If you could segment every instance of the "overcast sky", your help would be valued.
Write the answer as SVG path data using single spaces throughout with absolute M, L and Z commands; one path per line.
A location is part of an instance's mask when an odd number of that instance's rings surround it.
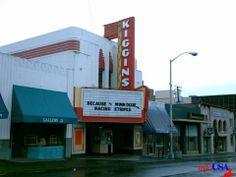
M 173 86 L 182 86 L 183 96 L 192 95 L 232 94 L 236 94 L 235 70 L 236 48 L 236 0 L 130 0 L 28 0 L 0 0 L 0 17 L 1 21 L 0 34 L 0 46 L 67 27 L 72 26 L 76 26 L 87 30 L 102 36 L 103 34 L 103 25 L 129 17 L 134 16 L 136 21 L 135 55 L 138 62 L 138 69 L 143 72 L 143 78 L 145 85 L 156 90 L 165 90 L 169 89 L 169 60 L 175 58 L 178 54 L 189 51 L 198 52 L 198 56 L 194 57 L 190 55 L 183 55 L 173 63 Z

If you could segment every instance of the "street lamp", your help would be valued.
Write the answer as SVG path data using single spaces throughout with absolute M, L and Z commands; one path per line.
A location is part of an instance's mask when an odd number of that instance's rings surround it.
M 180 54 L 174 58 L 175 59 L 170 60 L 170 84 L 169 82 L 170 88 L 170 92 L 169 90 L 170 98 L 170 147 L 171 155 L 172 159 L 174 159 L 173 146 L 173 131 L 172 133 L 173 129 L 172 131 L 173 127 L 173 115 L 172 110 L 173 112 L 172 105 L 172 61 L 173 63 L 176 59 L 185 54 L 189 54 L 193 56 L 197 56 L 199 54 L 195 52 L 184 52 Z

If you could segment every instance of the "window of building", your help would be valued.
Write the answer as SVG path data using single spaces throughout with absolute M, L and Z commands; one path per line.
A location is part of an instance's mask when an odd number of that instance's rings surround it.
M 198 149 L 198 129 L 197 125 L 187 125 L 186 128 L 187 145 L 187 150 L 190 151 L 197 151 Z
M 111 88 L 112 84 L 112 78 L 111 80 L 112 74 L 113 73 L 109 73 L 109 88 Z
M 112 80 L 113 66 L 113 61 L 110 51 L 109 53 L 109 88 L 111 88 L 112 84 Z
M 179 145 L 181 144 L 181 140 L 180 133 L 181 129 L 180 131 L 180 125 L 179 124 L 175 124 L 176 130 L 177 128 L 177 132 L 173 137 L 173 143 Z
M 102 88 L 103 82 L 103 70 L 100 70 L 99 68 L 99 76 L 98 83 L 99 81 L 98 86 L 100 88 Z
M 225 120 L 223 123 L 223 131 L 226 132 L 227 130 L 227 124 Z
M 38 145 L 38 136 L 34 135 L 26 135 L 24 138 L 24 145 L 27 146 L 34 145 Z
M 99 51 L 99 71 L 98 75 L 99 73 L 98 82 L 98 87 L 101 88 L 102 88 L 103 84 L 103 72 L 105 68 L 105 63 L 103 51 L 101 48 Z
M 230 127 L 233 128 L 233 119 L 229 119 Z
M 223 121 L 219 120 L 218 127 L 218 131 L 221 132 L 222 130 L 222 122 Z
M 147 154 L 149 155 L 153 155 L 155 150 L 155 146 L 154 148 L 155 144 L 155 135 L 151 134 L 148 134 L 146 137 L 146 143 L 145 141 L 147 149 Z
M 214 128 L 217 128 L 217 122 L 218 121 L 214 120 L 213 125 Z
M 213 127 L 215 132 L 217 129 L 217 120 L 214 120 L 213 123 Z
M 231 134 L 230 137 L 231 146 L 235 145 L 234 144 L 234 136 L 235 135 Z
M 135 127 L 134 128 L 134 148 L 142 148 L 143 144 L 142 145 L 143 141 L 143 130 L 141 126 L 137 126 Z

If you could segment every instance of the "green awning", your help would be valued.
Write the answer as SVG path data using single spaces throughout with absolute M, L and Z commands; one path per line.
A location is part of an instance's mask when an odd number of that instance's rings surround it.
M 6 107 L 2 98 L 1 93 L 0 95 L 0 119 L 4 119 L 8 118 L 8 111 Z
M 13 89 L 12 115 L 12 122 L 18 123 L 22 122 L 27 123 L 46 123 L 63 124 L 67 124 L 78 123 L 78 119 L 67 95 L 67 93 L 48 90 L 26 87 L 13 85 Z
M 205 116 L 201 114 L 201 112 L 200 107 L 196 104 L 186 103 L 188 104 L 173 104 L 173 120 L 180 119 L 192 119 L 193 117 L 197 117 L 202 118 Z M 166 104 L 166 109 L 168 112 L 169 114 L 170 110 L 170 105 L 168 104 Z

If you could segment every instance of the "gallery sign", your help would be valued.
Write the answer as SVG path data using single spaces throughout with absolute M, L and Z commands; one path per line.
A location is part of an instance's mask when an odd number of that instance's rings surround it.
M 47 123 L 64 123 L 63 119 L 61 118 L 54 118 L 44 117 L 46 118 L 42 118 L 42 122 Z
M 134 17 L 131 17 L 117 22 L 105 25 L 104 37 L 108 38 L 109 39 L 113 39 L 118 38 L 118 46 L 117 67 L 117 89 L 133 90 L 135 87 L 135 80 L 134 82 L 135 74 L 135 58 L 134 54 L 135 36 L 134 30 L 135 28 L 135 21 Z
M 81 99 L 82 97 L 81 103 L 82 103 L 81 107 L 83 108 L 83 116 L 91 116 L 112 117 L 126 117 L 141 118 L 144 105 L 144 95 L 143 91 L 131 91 L 109 90 L 87 89 L 83 89 L 81 93 Z

